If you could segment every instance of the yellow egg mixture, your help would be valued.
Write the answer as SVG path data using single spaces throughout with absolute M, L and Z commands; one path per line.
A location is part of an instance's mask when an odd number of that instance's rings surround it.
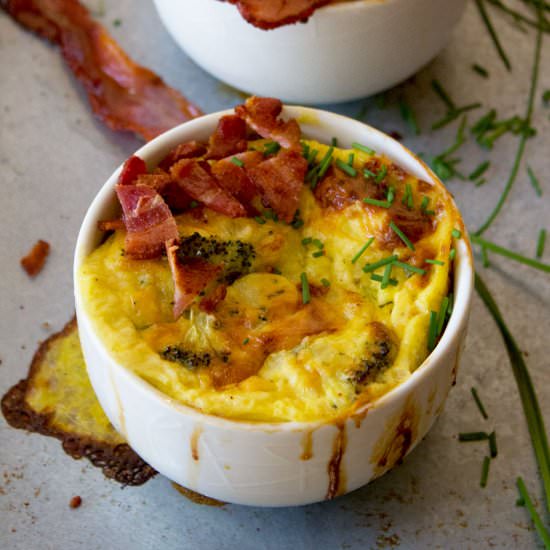
M 396 188 L 396 201 L 408 201 L 403 189 L 408 186 L 414 210 L 421 208 L 422 197 L 428 197 L 435 229 L 414 243 L 414 252 L 400 240 L 391 250 L 380 236 L 388 227 L 387 210 L 356 201 L 340 210 L 323 207 L 306 184 L 300 193 L 299 216 L 304 223 L 286 224 L 267 214 L 260 218 L 229 218 L 205 208 L 199 217 L 192 210 L 176 217 L 183 247 L 209 254 L 211 259 L 225 265 L 227 295 L 212 314 L 200 309 L 197 301 L 176 321 L 172 313 L 174 289 L 167 259 L 134 260 L 124 257 L 124 231 L 116 231 L 84 261 L 80 274 L 84 305 L 101 339 L 115 359 L 171 398 L 209 414 L 236 419 L 271 422 L 328 420 L 345 414 L 382 395 L 406 379 L 427 358 L 430 312 L 439 310 L 443 297 L 449 293 L 453 228 L 462 229 L 462 222 L 450 195 L 441 185 L 433 186 L 395 169 L 386 175 Z M 393 265 L 389 285 L 381 287 L 385 266 L 364 271 L 364 267 L 394 254 L 404 263 L 421 267 L 424 274 Z M 374 156 L 354 150 L 354 165 L 359 171 Z M 336 149 L 333 157 L 348 163 L 350 151 Z M 310 150 L 317 149 L 320 160 L 328 147 L 309 141 Z M 235 379 L 216 377 L 220 371 L 236 373 Z M 395 166 L 385 157 L 375 156 L 387 166 Z M 372 236 L 373 242 L 353 261 Z

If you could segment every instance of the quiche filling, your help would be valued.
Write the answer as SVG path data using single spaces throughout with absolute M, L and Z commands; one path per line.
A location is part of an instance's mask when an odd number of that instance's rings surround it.
M 105 346 L 117 361 L 171 398 L 209 414 L 235 419 L 273 422 L 329 420 L 350 413 L 402 383 L 424 361 L 447 319 L 454 242 L 463 226 L 451 196 L 442 185 L 422 181 L 360 143 L 347 150 L 305 139 L 295 133 L 295 121 L 283 122 L 278 117 L 281 108 L 272 107 L 270 119 L 259 115 L 268 99 L 250 98 L 233 117 L 247 122 L 243 129 L 232 132 L 217 130 L 208 144 L 181 144 L 150 174 L 133 157 L 126 164 L 116 189 L 124 212 L 123 221 L 102 222 L 103 228 L 116 228 L 82 265 L 80 281 L 85 308 Z M 232 120 L 223 124 L 233 129 L 240 124 Z

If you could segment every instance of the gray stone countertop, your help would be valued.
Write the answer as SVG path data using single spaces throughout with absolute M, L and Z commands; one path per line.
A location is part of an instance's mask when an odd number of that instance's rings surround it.
M 198 505 L 180 496 L 161 475 L 141 487 L 122 489 L 83 460 L 76 462 L 64 454 L 57 440 L 12 429 L 0 417 L 0 549 L 241 548 L 351 549 L 358 548 L 531 548 L 540 544 L 524 508 L 516 507 L 515 477 L 522 474 L 545 519 L 542 494 L 526 423 L 504 345 L 487 311 L 476 295 L 458 381 L 437 424 L 403 464 L 370 485 L 333 501 L 299 508 L 263 509 L 229 505 L 219 508 Z M 71 262 L 77 231 L 89 202 L 115 167 L 141 144 L 136 138 L 111 132 L 93 118 L 82 91 L 64 65 L 56 49 L 21 29 L 0 11 L 0 227 L 5 243 L 0 249 L 0 394 L 25 375 L 37 342 L 64 325 L 73 312 Z M 497 56 L 472 2 L 445 50 L 412 80 L 389 92 L 387 108 L 379 110 L 371 100 L 326 107 L 354 117 L 366 106 L 363 120 L 383 130 L 402 133 L 405 144 L 415 151 L 437 154 L 453 142 L 457 123 L 437 132 L 428 131 L 433 121 L 443 115 L 444 107 L 431 89 L 430 81 L 437 77 L 461 104 L 480 100 L 485 110 L 495 106 L 501 117 L 524 114 L 534 45 L 534 32 L 523 33 L 498 14 L 493 18 L 511 59 L 514 70 L 508 74 Z M 101 21 L 134 59 L 151 68 L 208 112 L 234 106 L 242 97 L 202 71 L 180 51 L 163 29 L 151 1 L 108 1 Z M 480 268 L 526 357 L 546 421 L 550 424 L 550 369 L 547 346 L 550 330 L 550 290 L 549 275 L 492 255 L 490 268 Z M 550 88 L 550 48 L 546 39 L 534 115 L 538 136 L 528 142 L 524 163 L 506 205 L 485 237 L 532 257 L 540 228 L 550 229 L 550 109 L 543 106 L 541 91 Z M 512 164 L 518 137 L 506 135 L 489 154 L 471 140 L 460 152 L 466 174 L 486 158 L 491 160 L 487 183 L 480 187 L 456 179 L 448 182 L 470 229 L 478 228 L 497 201 Z M 458 432 L 496 429 L 500 455 L 492 462 L 487 489 L 478 485 L 485 446 L 458 443 Z M 30 280 L 19 266 L 19 259 L 39 237 L 52 243 L 52 252 L 45 269 L 36 280 Z M 416 111 L 422 134 L 414 137 L 399 116 L 398 97 L 404 96 Z M 483 422 L 469 393 L 472 386 L 478 387 L 491 418 Z M 539 175 L 544 195 L 537 199 L 527 177 L 526 163 Z M 489 69 L 491 78 L 483 79 L 470 69 L 474 61 Z M 75 493 L 83 497 L 82 507 L 72 511 L 67 504 Z M 543 260 L 550 262 L 549 246 Z

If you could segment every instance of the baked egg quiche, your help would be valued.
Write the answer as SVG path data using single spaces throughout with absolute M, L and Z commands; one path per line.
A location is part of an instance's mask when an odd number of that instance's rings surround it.
M 189 142 L 178 145 L 152 172 L 135 155 L 126 161 L 115 189 L 123 211 L 120 219 L 99 222 L 100 228 L 107 231 L 105 240 L 84 262 L 80 272 L 83 305 L 101 339 L 116 360 L 169 397 L 208 414 L 250 421 L 274 422 L 331 420 L 346 415 L 391 390 L 422 364 L 440 336 L 452 307 L 450 288 L 454 243 L 464 229 L 453 199 L 442 184 L 422 181 L 363 144 L 354 143 L 347 149 L 303 138 L 297 121 L 280 119 L 282 104 L 276 99 L 252 97 L 235 109 L 235 114 L 222 117 L 208 143 Z

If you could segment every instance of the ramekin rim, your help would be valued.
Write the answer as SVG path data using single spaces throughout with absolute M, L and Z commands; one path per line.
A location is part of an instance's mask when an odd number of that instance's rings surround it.
M 228 418 L 206 413 L 178 401 L 162 392 L 117 361 L 93 330 L 91 321 L 81 305 L 81 298 L 79 290 L 78 275 L 84 256 L 82 250 L 95 231 L 98 218 L 95 211 L 104 209 L 113 198 L 113 188 L 124 164 L 120 164 L 98 191 L 87 210 L 79 230 L 75 248 L 73 267 L 73 281 L 77 318 L 79 322 L 84 318 L 89 324 L 95 345 L 127 380 L 143 391 L 149 392 L 176 412 L 198 420 L 204 425 L 215 425 L 220 428 L 250 431 L 291 431 L 314 430 L 322 426 L 334 423 L 335 418 L 306 421 L 272 422 L 243 420 L 236 418 Z M 434 349 L 414 371 L 408 378 L 378 398 L 344 414 L 337 419 L 348 421 L 365 413 L 365 411 L 384 406 L 400 398 L 401 394 L 411 392 L 416 385 L 436 367 L 447 346 L 465 330 L 473 292 L 473 258 L 468 234 L 464 226 L 465 232 L 456 245 L 456 255 L 453 280 L 458 290 L 451 315 L 442 336 Z M 283 114 L 298 117 L 305 112 L 315 116 L 320 113 L 365 127 L 369 133 L 377 134 L 392 142 L 402 149 L 403 154 L 411 158 L 429 174 L 432 183 L 445 187 L 441 181 L 431 169 L 409 149 L 383 132 L 361 121 L 323 109 L 293 105 L 284 105 Z M 149 157 L 155 152 L 167 147 L 166 143 L 181 132 L 183 127 L 202 126 L 225 115 L 233 113 L 233 108 L 204 115 L 183 123 L 167 131 L 145 144 L 133 153 L 147 162 Z

